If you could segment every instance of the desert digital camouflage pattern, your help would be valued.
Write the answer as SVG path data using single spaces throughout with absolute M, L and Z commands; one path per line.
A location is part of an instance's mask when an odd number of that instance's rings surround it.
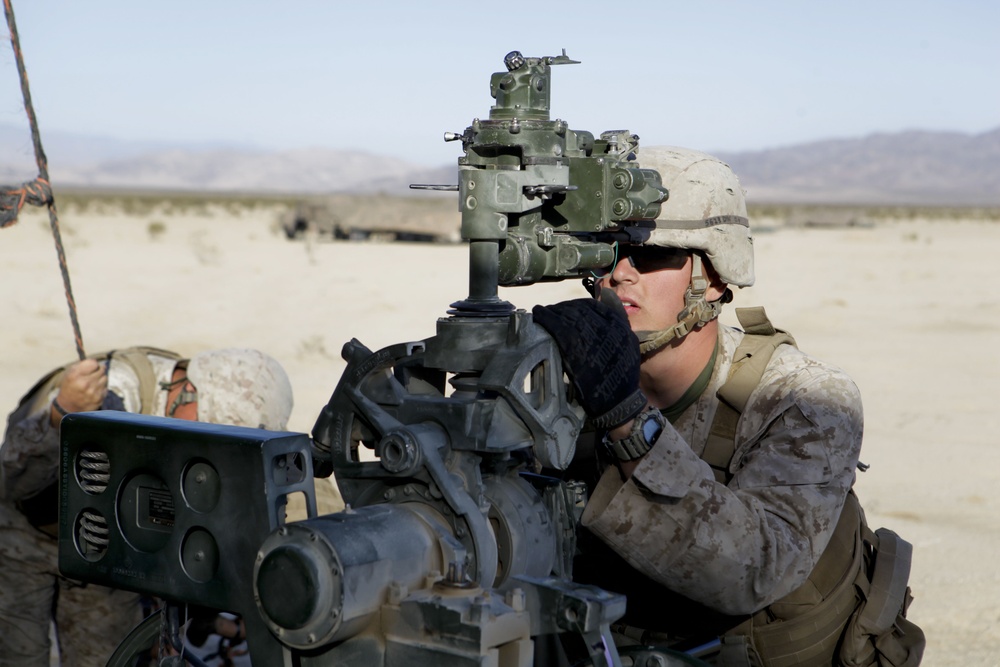
M 725 282 L 732 286 L 751 286 L 755 279 L 752 241 L 743 190 L 737 177 L 730 167 L 716 158 L 701 152 L 680 147 L 657 146 L 641 148 L 638 160 L 643 167 L 657 170 L 670 194 L 668 199 L 662 203 L 656 224 L 646 244 L 702 251 Z
M 734 352 L 743 335 L 738 329 L 722 327 L 719 358 L 707 389 L 659 438 L 628 481 L 623 483 L 617 470 L 609 467 L 601 478 L 581 522 L 619 553 L 628 563 L 653 580 L 716 611 L 732 615 L 753 613 L 799 587 L 811 573 L 830 539 L 854 478 L 862 441 L 863 421 L 861 398 L 855 383 L 843 372 L 784 344 L 778 347 L 738 423 L 729 485 L 718 483 L 709 465 L 701 457 L 719 401 L 715 393 L 727 379 Z
M 187 370 L 188 377 L 198 390 L 198 419 L 203 422 L 265 428 L 269 430 L 284 430 L 293 406 L 293 396 L 290 382 L 282 366 L 270 356 L 253 349 L 231 348 L 205 352 L 194 356 L 190 361 Z
M 59 576 L 57 565 L 57 540 L 31 526 L 20 511 L 10 502 L 0 502 L 0 562 L 4 563 L 0 576 L 0 667 L 49 667 L 51 649 L 49 637 L 51 613 L 55 607 L 60 640 L 60 666 L 65 667 L 103 667 L 122 638 L 122 629 L 134 627 L 142 618 L 139 594 L 91 584 L 84 587 Z M 58 593 L 58 605 L 52 605 Z

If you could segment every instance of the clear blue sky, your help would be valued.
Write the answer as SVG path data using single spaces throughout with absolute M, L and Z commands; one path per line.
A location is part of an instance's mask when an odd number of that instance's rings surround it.
M 987 0 L 796 2 L 755 1 L 509 2 L 380 2 L 376 0 L 232 0 L 12 0 L 42 132 L 56 130 L 120 138 L 190 143 L 219 142 L 278 149 L 314 146 L 366 150 L 435 166 L 455 161 L 460 146 L 442 142 L 443 131 L 461 131 L 475 118 L 489 115 L 489 74 L 501 70 L 504 53 L 516 49 L 529 56 L 557 55 L 562 49 L 581 63 L 554 70 L 552 113 L 580 130 L 631 129 L 647 144 L 678 144 L 714 151 L 744 150 L 910 129 L 980 132 L 1000 126 L 1000 3 Z M 0 124 L 25 123 L 12 51 L 6 41 L 0 47 Z

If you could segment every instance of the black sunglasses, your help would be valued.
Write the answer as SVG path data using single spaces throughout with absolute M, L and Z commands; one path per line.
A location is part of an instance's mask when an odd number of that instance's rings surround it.
M 638 273 L 645 273 L 667 269 L 678 269 L 683 267 L 690 255 L 690 251 L 685 249 L 655 246 L 644 246 L 616 244 L 616 257 L 614 263 L 607 267 L 593 270 L 592 272 L 595 277 L 603 277 L 609 275 L 613 272 L 620 261 L 627 260 Z

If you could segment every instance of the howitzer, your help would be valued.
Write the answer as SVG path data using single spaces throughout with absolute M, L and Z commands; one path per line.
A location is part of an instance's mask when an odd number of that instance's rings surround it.
M 508 70 L 491 76 L 491 116 L 444 138 L 462 141 L 458 186 L 416 186 L 459 191 L 463 236 L 470 245 L 469 295 L 437 322 L 436 336 L 372 351 L 354 339 L 344 346 L 345 370 L 310 436 L 107 413 L 71 414 L 62 424 L 60 567 L 67 576 L 240 614 L 245 620 L 254 665 L 492 665 L 512 667 L 532 664 L 537 638 L 572 632 L 582 637 L 594 665 L 620 665 L 608 626 L 625 612 L 623 596 L 572 582 L 576 522 L 586 499 L 584 485 L 535 474 L 543 468 L 566 469 L 585 418 L 570 392 L 555 342 L 531 317 L 498 297 L 498 287 L 583 276 L 614 261 L 614 241 L 640 238 L 667 197 L 657 172 L 636 167 L 637 137 L 625 131 L 603 133 L 599 139 L 549 118 L 550 66 L 572 62 L 565 56 L 526 59 L 514 51 L 504 60 Z M 334 475 L 348 508 L 336 514 L 317 516 L 312 478 Z M 282 509 L 293 492 L 305 495 L 308 519 L 286 523 Z M 152 620 L 126 643 L 123 656 L 160 630 Z

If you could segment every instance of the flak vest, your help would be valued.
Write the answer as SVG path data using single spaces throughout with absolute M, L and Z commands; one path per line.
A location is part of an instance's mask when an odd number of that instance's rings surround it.
M 904 617 L 911 598 L 908 583 L 912 546 L 884 527 L 872 532 L 854 490 L 850 490 L 830 542 L 803 586 L 750 616 L 726 616 L 662 587 L 638 572 L 594 536 L 582 538 L 595 557 L 577 560 L 573 570 L 586 581 L 627 595 L 626 618 L 614 628 L 617 633 L 643 644 L 663 644 L 675 650 L 685 650 L 718 636 L 722 645 L 716 654 L 702 657 L 711 664 L 727 667 L 811 667 L 829 666 L 856 667 L 914 667 L 920 663 L 925 642 L 922 630 Z M 791 335 L 772 326 L 762 307 L 735 309 L 745 336 L 736 349 L 728 379 L 717 392 L 720 401 L 702 458 L 711 466 L 717 481 L 726 485 L 731 479 L 730 467 L 735 454 L 738 421 L 777 347 L 796 344 Z
M 922 631 L 904 616 L 912 598 L 908 584 L 913 546 L 888 529 L 870 530 L 856 494 L 851 488 L 830 541 L 804 585 L 723 633 L 720 665 L 762 665 L 766 667 L 841 665 L 848 667 L 882 665 L 913 667 L 919 664 L 925 642 Z M 773 354 L 780 345 L 796 345 L 791 335 L 772 326 L 763 308 L 735 309 L 741 326 L 746 334 L 735 352 L 728 379 L 717 393 L 720 401 L 702 458 L 710 465 L 718 482 L 727 484 L 732 476 L 730 469 L 736 447 L 737 423 L 753 391 L 758 385 Z

